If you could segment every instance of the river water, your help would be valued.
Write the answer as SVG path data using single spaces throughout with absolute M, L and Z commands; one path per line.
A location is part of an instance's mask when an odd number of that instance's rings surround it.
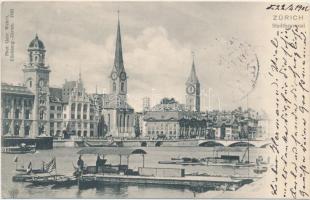
M 191 190 L 184 188 L 179 188 L 163 186 L 123 185 L 106 185 L 98 188 L 94 188 L 79 190 L 77 185 L 69 188 L 60 188 L 54 189 L 49 186 L 36 187 L 32 186 L 28 183 L 20 183 L 12 182 L 12 177 L 15 173 L 16 163 L 13 162 L 15 155 L 11 154 L 2 154 L 1 157 L 1 193 L 3 198 L 10 198 L 14 197 L 21 198 L 193 198 L 195 194 Z M 191 166 L 169 165 L 157 164 L 161 160 L 170 160 L 171 157 L 192 157 L 201 158 L 209 156 L 232 155 L 239 155 L 241 158 L 246 150 L 245 147 L 156 147 L 146 147 L 142 148 L 147 152 L 145 159 L 145 167 L 185 168 L 185 173 L 207 173 L 211 175 L 235 175 L 250 176 L 254 175 L 252 169 L 246 168 L 240 168 L 234 169 L 230 167 L 212 166 Z M 22 164 L 26 168 L 31 160 L 33 168 L 40 168 L 43 161 L 48 162 L 52 157 L 56 156 L 57 170 L 57 174 L 72 175 L 73 171 L 73 162 L 75 166 L 78 158 L 77 152 L 82 148 L 67 148 L 55 148 L 52 150 L 40 150 L 33 154 L 22 154 L 18 155 L 18 160 L 17 164 L 20 169 Z M 250 147 L 250 161 L 254 162 L 257 157 L 261 155 L 266 161 L 268 156 L 267 150 L 263 148 Z M 136 169 L 142 166 L 142 155 L 131 155 L 129 161 L 129 168 Z M 86 165 L 95 165 L 96 155 L 84 155 L 83 159 Z M 107 163 L 115 164 L 119 164 L 119 156 L 105 156 Z M 128 162 L 124 156 L 122 163 Z

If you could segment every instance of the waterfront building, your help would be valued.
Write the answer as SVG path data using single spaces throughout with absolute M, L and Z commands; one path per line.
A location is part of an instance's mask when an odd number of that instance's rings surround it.
M 12 136 L 27 137 L 34 136 L 32 131 L 35 127 L 34 126 L 34 118 L 33 114 L 34 106 L 34 101 L 35 97 L 33 93 L 25 86 L 11 85 L 5 83 L 1 83 L 1 95 L 2 125 L 1 129 L 2 135 L 8 136 Z
M 20 85 L 11 85 L 4 83 L 1 84 L 1 91 L 2 97 L 1 101 L 2 111 L 2 134 L 8 136 L 30 137 L 45 136 L 63 137 L 65 135 L 91 137 L 98 136 L 98 123 L 100 118 L 98 109 L 95 108 L 101 105 L 98 103 L 89 95 L 86 92 L 80 75 L 78 81 L 66 81 L 62 88 L 53 87 L 49 87 L 49 79 L 50 67 L 45 64 L 45 56 L 46 50 L 43 42 L 36 36 L 30 43 L 28 47 L 28 62 L 23 66 L 24 82 Z
M 110 93 L 104 97 L 104 107 L 102 116 L 107 124 L 108 132 L 114 137 L 135 137 L 134 128 L 134 110 L 127 102 L 127 79 L 128 79 L 124 65 L 122 49 L 120 22 L 118 17 L 117 31 L 115 52 L 114 63 L 109 79 L 110 83 Z
M 184 104 L 179 103 L 173 99 L 163 98 L 161 102 L 150 109 L 149 111 L 145 112 L 143 120 L 144 120 L 144 135 L 152 139 L 156 139 L 160 138 L 165 139 L 192 138 L 201 137 L 205 137 L 206 133 L 206 121 L 199 112 L 195 112 L 188 110 Z

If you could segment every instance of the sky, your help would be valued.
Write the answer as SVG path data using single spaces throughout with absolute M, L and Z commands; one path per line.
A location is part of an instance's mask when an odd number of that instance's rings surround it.
M 142 108 L 142 98 L 146 96 L 151 97 L 151 105 L 155 105 L 164 97 L 172 97 L 181 103 L 185 103 L 185 83 L 189 75 L 194 54 L 196 70 L 201 86 L 201 97 L 202 111 L 216 109 L 233 109 L 239 106 L 250 107 L 259 110 L 264 108 L 264 103 L 269 101 L 262 94 L 266 93 L 266 68 L 268 61 L 266 54 L 266 49 L 269 45 L 270 23 L 266 23 L 270 17 L 265 12 L 266 3 L 186 2 L 89 2 L 43 2 L 11 2 L 2 4 L 2 24 L 10 9 L 14 9 L 14 18 L 9 22 L 14 24 L 14 61 L 12 62 L 2 54 L 1 71 L 1 81 L 15 84 L 23 82 L 22 66 L 27 62 L 27 47 L 37 33 L 47 49 L 46 60 L 51 69 L 50 78 L 50 87 L 61 87 L 65 80 L 77 80 L 80 70 L 87 93 L 94 93 L 97 85 L 98 92 L 109 93 L 109 77 L 113 66 L 117 23 L 117 10 L 121 11 L 120 16 L 124 63 L 128 78 L 128 102 L 139 112 Z M 2 44 L 5 42 L 2 36 Z

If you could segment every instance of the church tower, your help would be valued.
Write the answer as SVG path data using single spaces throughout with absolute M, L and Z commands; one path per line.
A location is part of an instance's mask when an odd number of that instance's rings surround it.
M 119 15 L 118 11 L 118 19 L 117 26 L 116 41 L 114 62 L 111 73 L 109 77 L 110 85 L 110 93 L 106 97 L 104 104 L 103 115 L 105 123 L 106 122 L 108 134 L 114 137 L 134 137 L 134 110 L 127 102 L 127 74 L 124 67 L 121 36 L 120 24 Z
M 124 67 L 123 58 L 122 47 L 121 36 L 120 25 L 119 16 L 118 18 L 117 33 L 116 42 L 115 55 L 114 59 L 114 63 L 111 74 L 110 75 L 110 93 L 114 95 L 122 105 L 126 102 L 127 92 L 127 75 Z
M 35 98 L 33 108 L 32 114 L 33 126 L 33 130 L 30 131 L 33 137 L 38 136 L 43 134 L 48 136 L 49 132 L 49 75 L 50 71 L 49 67 L 45 63 L 45 55 L 46 51 L 43 42 L 39 38 L 37 34 L 34 39 L 30 43 L 28 47 L 28 63 L 24 65 L 23 71 L 24 73 L 24 81 L 27 88 L 33 93 Z
M 194 58 L 193 57 L 193 61 L 191 70 L 190 75 L 186 82 L 186 105 L 189 110 L 192 111 L 200 112 L 200 84 L 197 76 L 196 73 Z

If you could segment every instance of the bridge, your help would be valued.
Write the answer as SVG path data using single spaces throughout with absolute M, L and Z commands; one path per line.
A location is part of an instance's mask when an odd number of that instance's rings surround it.
M 110 145 L 122 147 L 198 147 L 196 146 L 205 147 L 213 147 L 217 146 L 230 147 L 239 147 L 246 146 L 262 148 L 267 147 L 271 142 L 268 140 L 227 140 L 205 139 L 184 139 L 168 140 L 158 139 L 154 140 L 146 139 L 114 139 L 113 141 L 109 140 L 99 139 L 93 139 L 87 138 L 89 139 L 84 139 L 62 140 L 54 140 L 54 146 L 98 146 L 102 145 L 106 146 Z
M 231 140 L 199 139 L 188 139 L 166 140 L 146 140 L 141 139 L 131 140 L 119 140 L 115 139 L 113 143 L 117 145 L 117 146 L 132 147 L 158 147 L 160 146 L 165 147 L 190 146 L 195 147 L 193 146 L 210 147 L 218 146 L 231 147 L 236 147 L 249 146 L 254 147 L 263 148 L 269 145 L 271 141 L 265 140 Z

